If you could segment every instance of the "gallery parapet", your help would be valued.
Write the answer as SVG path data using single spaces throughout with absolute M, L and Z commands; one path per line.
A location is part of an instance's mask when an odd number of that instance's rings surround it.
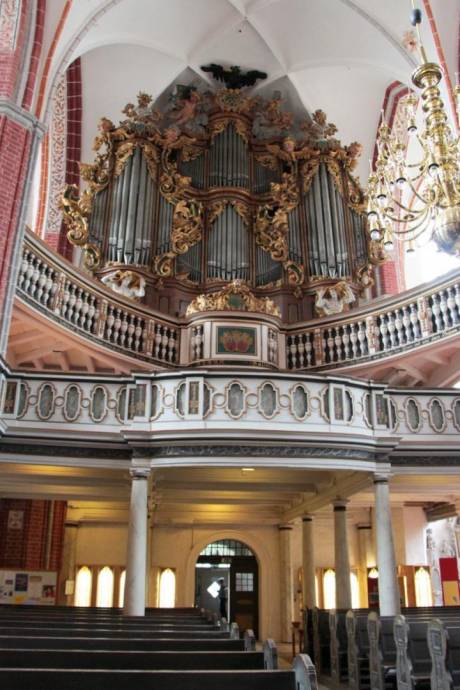
M 301 324 L 284 325 L 269 298 L 255 297 L 244 282 L 235 286 L 229 284 L 221 290 L 193 300 L 192 314 L 184 317 L 169 317 L 114 292 L 55 253 L 33 234 L 26 232 L 17 290 L 18 297 L 64 327 L 107 347 L 132 357 L 134 370 L 136 360 L 142 360 L 157 369 L 206 364 L 255 365 L 272 369 L 320 371 L 336 369 L 356 361 L 369 361 L 410 350 L 442 336 L 456 334 L 460 329 L 460 271 L 455 271 L 442 278 L 397 296 L 368 304 L 360 308 Z
M 172 446 L 178 445 L 193 455 L 196 444 L 203 444 L 203 456 L 217 452 L 209 449 L 214 444 L 224 449 L 229 445 L 257 443 L 260 447 L 277 446 L 276 458 L 286 457 L 284 445 L 293 447 L 292 453 L 298 458 L 309 457 L 320 463 L 325 459 L 349 462 L 357 469 L 361 463 L 382 461 L 396 452 L 414 456 L 416 465 L 424 454 L 451 454 L 460 430 L 460 391 L 397 389 L 343 377 L 234 370 L 221 372 L 198 369 L 118 377 L 16 374 L 10 371 L 0 376 L 0 405 L 4 436 L 24 447 L 23 439 L 31 434 L 52 433 L 54 439 L 64 439 L 67 444 L 81 442 L 87 446 L 92 440 L 122 446 L 168 446 L 172 463 L 176 452 Z

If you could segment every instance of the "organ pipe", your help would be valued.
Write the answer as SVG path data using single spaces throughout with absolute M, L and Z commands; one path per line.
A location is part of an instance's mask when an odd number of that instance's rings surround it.
M 228 282 L 237 279 L 247 281 L 254 287 L 289 290 L 299 300 L 320 285 L 330 286 L 336 281 L 346 281 L 357 295 L 361 288 L 356 283 L 373 258 L 369 251 L 362 192 L 351 174 L 356 161 L 357 144 L 344 147 L 327 132 L 332 131 L 321 112 L 313 113 L 309 122 L 294 123 L 294 117 L 280 110 L 280 98 L 267 102 L 227 88 L 213 95 L 209 91 L 198 93 L 195 87 L 183 87 L 162 116 L 152 110 L 153 104 L 144 93 L 139 96 L 139 109 L 131 103 L 124 111 L 128 118 L 117 127 L 105 118 L 96 141 L 98 154 L 95 165 L 82 167 L 90 199 L 77 212 L 87 216 L 87 240 L 98 259 L 100 271 L 106 275 L 112 264 L 142 267 L 146 281 L 150 271 L 152 282 L 158 279 L 199 284 L 216 281 Z M 69 223 L 77 223 L 71 195 L 67 198 Z M 205 220 L 214 217 L 211 225 Z

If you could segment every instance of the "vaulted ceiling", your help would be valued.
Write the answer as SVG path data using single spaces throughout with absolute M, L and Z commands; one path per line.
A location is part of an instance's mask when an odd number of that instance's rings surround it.
M 141 89 L 157 97 L 187 69 L 186 82 L 195 77 L 209 78 L 199 68 L 204 63 L 215 62 L 265 70 L 270 76 L 256 88 L 270 94 L 277 87 L 287 96 L 292 107 L 305 107 L 309 112 L 321 107 L 337 125 L 344 144 L 356 139 L 365 146 L 359 173 L 365 179 L 385 90 L 395 80 L 407 83 L 417 58 L 402 46 L 403 33 L 409 29 L 410 3 L 399 0 L 232 0 L 94 0 L 77 1 L 51 0 L 48 4 L 42 84 L 45 96 L 42 108 L 45 113 L 56 79 L 76 57 L 82 56 L 83 88 L 83 160 L 92 160 L 91 144 L 98 118 L 104 115 L 117 120 L 124 105 Z M 447 65 L 453 79 L 457 61 L 458 0 L 424 0 L 425 11 L 432 7 L 436 28 L 440 33 Z M 425 17 L 422 35 L 430 58 L 441 60 L 433 40 L 433 27 Z M 47 52 L 49 73 L 45 69 Z

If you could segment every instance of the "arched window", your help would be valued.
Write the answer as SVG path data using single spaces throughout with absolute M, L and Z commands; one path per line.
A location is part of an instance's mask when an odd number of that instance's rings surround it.
M 113 571 L 110 567 L 106 566 L 99 571 L 97 582 L 96 607 L 113 607 L 114 576 Z
M 91 570 L 87 566 L 83 566 L 78 571 L 76 579 L 75 596 L 75 606 L 90 606 L 91 602 L 92 578 Z
M 415 590 L 416 606 L 428 607 L 433 605 L 432 596 L 431 580 L 430 575 L 427 569 L 423 567 L 418 567 L 415 573 Z
M 126 577 L 126 569 L 121 572 L 119 583 L 119 584 L 118 606 L 123 609 L 124 603 L 125 585 Z
M 336 580 L 335 571 L 329 568 L 324 572 L 323 579 L 323 593 L 324 609 L 334 609 L 336 606 Z
M 173 608 L 175 605 L 175 591 L 176 579 L 174 571 L 169 568 L 166 568 L 161 572 L 159 586 L 159 608 Z

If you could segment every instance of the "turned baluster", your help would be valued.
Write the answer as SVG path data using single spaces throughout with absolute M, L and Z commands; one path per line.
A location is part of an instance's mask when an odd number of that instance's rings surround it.
M 384 350 L 388 349 L 390 343 L 388 327 L 384 313 L 380 317 L 380 327 L 379 327 L 382 340 L 383 351 Z
M 438 300 L 438 296 L 434 293 L 431 297 L 431 306 L 432 318 L 434 319 L 435 331 L 440 333 L 443 329 L 443 326 L 441 312 L 441 308 Z
M 112 335 L 113 341 L 115 344 L 119 344 L 120 335 L 121 321 L 121 310 L 120 308 L 116 308 L 114 312 L 115 316 L 115 319 L 113 325 L 113 331 Z
M 452 322 L 449 318 L 449 314 L 447 302 L 447 296 L 445 290 L 441 290 L 438 294 L 439 294 L 439 300 L 441 315 L 442 322 L 443 326 L 442 325 L 442 330 L 444 330 L 450 326 Z
M 289 368 L 293 369 L 297 369 L 297 345 L 296 340 L 297 336 L 290 336 L 290 343 L 288 347 L 289 353 Z
M 311 367 L 313 363 L 313 356 L 314 352 L 313 345 L 311 337 L 311 333 L 307 333 L 306 336 L 305 346 L 306 352 L 306 357 L 307 367 Z
M 166 360 L 167 360 L 167 353 L 168 339 L 169 341 L 168 334 L 168 329 L 164 326 L 163 331 L 161 345 L 161 359 Z
M 447 290 L 447 306 L 451 324 L 453 325 L 457 324 L 459 320 L 458 315 L 455 299 L 455 294 L 454 287 L 449 287 Z
M 81 297 L 81 302 L 79 322 L 78 324 L 80 329 L 87 331 L 87 316 L 89 309 L 88 296 L 86 292 L 82 292 Z
M 358 336 L 356 328 L 356 324 L 352 323 L 351 325 L 350 323 L 350 338 L 352 353 L 353 358 L 357 358 L 356 357 L 358 353 Z
M 455 284 L 454 289 L 454 297 L 458 312 L 460 315 L 460 284 Z
M 18 279 L 18 288 L 25 291 L 25 284 L 27 272 L 28 265 L 28 258 L 30 253 L 26 249 L 22 255 L 21 263 L 20 265 Z
M 126 346 L 126 342 L 128 326 L 129 322 L 127 321 L 129 320 L 131 315 L 126 313 L 127 312 L 123 311 L 122 316 L 122 318 L 120 326 L 120 334 L 119 336 L 120 340 L 120 344 L 123 348 L 124 347 Z
M 160 357 L 160 348 L 162 339 L 161 328 L 162 328 L 160 324 L 157 324 L 155 330 L 155 339 L 154 337 L 155 347 L 154 352 L 155 358 L 159 359 Z
M 340 328 L 336 328 L 336 333 L 334 337 L 334 347 L 336 360 L 334 360 L 339 362 L 343 360 L 342 349 L 342 337 L 340 332 Z
M 105 323 L 106 323 L 106 338 L 109 342 L 113 342 L 112 341 L 113 326 L 115 321 L 114 309 L 112 305 L 107 306 L 107 315 Z
M 168 361 L 171 363 L 175 361 L 176 343 L 175 337 L 176 335 L 174 329 L 170 329 L 168 343 Z
M 74 324 L 77 325 L 79 321 L 81 315 L 81 311 L 83 303 L 82 294 L 82 289 L 78 287 L 76 291 L 76 298 L 73 319 Z
M 397 333 L 396 329 L 394 313 L 388 311 L 387 315 L 388 319 L 388 329 L 390 337 L 391 347 L 392 349 L 398 345 Z
M 360 356 L 364 356 L 368 354 L 367 334 L 366 330 L 366 326 L 365 322 L 358 322 L 358 332 L 357 336 L 358 336 Z
M 349 336 L 350 325 L 343 326 L 342 339 L 344 355 L 345 360 L 349 360 L 351 352 L 350 351 L 350 334 Z
M 32 296 L 32 288 L 31 290 L 32 282 L 32 278 L 34 274 L 34 256 L 31 251 L 28 255 L 28 264 L 25 270 L 25 279 L 23 288 L 26 293 Z
M 69 289 L 69 299 L 67 305 L 67 310 L 65 316 L 66 320 L 72 323 L 73 321 L 74 308 L 76 301 L 76 286 L 71 282 Z
M 141 318 L 137 317 L 136 320 L 136 325 L 134 333 L 134 347 L 136 352 L 140 351 L 144 330 L 144 323 Z
M 299 367 L 304 369 L 305 365 L 305 345 L 303 341 L 303 337 L 302 334 L 298 334 L 297 337 L 297 348 L 299 363 Z
M 133 347 L 133 341 L 135 333 L 136 326 L 134 317 L 131 313 L 129 316 L 129 321 L 127 329 L 126 340 L 126 347 L 131 350 Z
M 44 303 L 47 308 L 51 307 L 54 303 L 54 298 L 57 291 L 57 284 L 55 280 L 55 274 L 54 270 L 50 266 L 46 273 L 45 296 Z
M 410 315 L 410 309 L 407 305 L 402 308 L 402 326 L 403 332 L 404 342 L 408 343 L 413 340 L 413 335 L 411 326 Z
M 38 268 L 38 272 L 36 292 L 35 298 L 39 303 L 43 303 L 43 299 L 45 290 L 45 286 L 47 278 L 46 273 L 46 267 L 41 262 Z

